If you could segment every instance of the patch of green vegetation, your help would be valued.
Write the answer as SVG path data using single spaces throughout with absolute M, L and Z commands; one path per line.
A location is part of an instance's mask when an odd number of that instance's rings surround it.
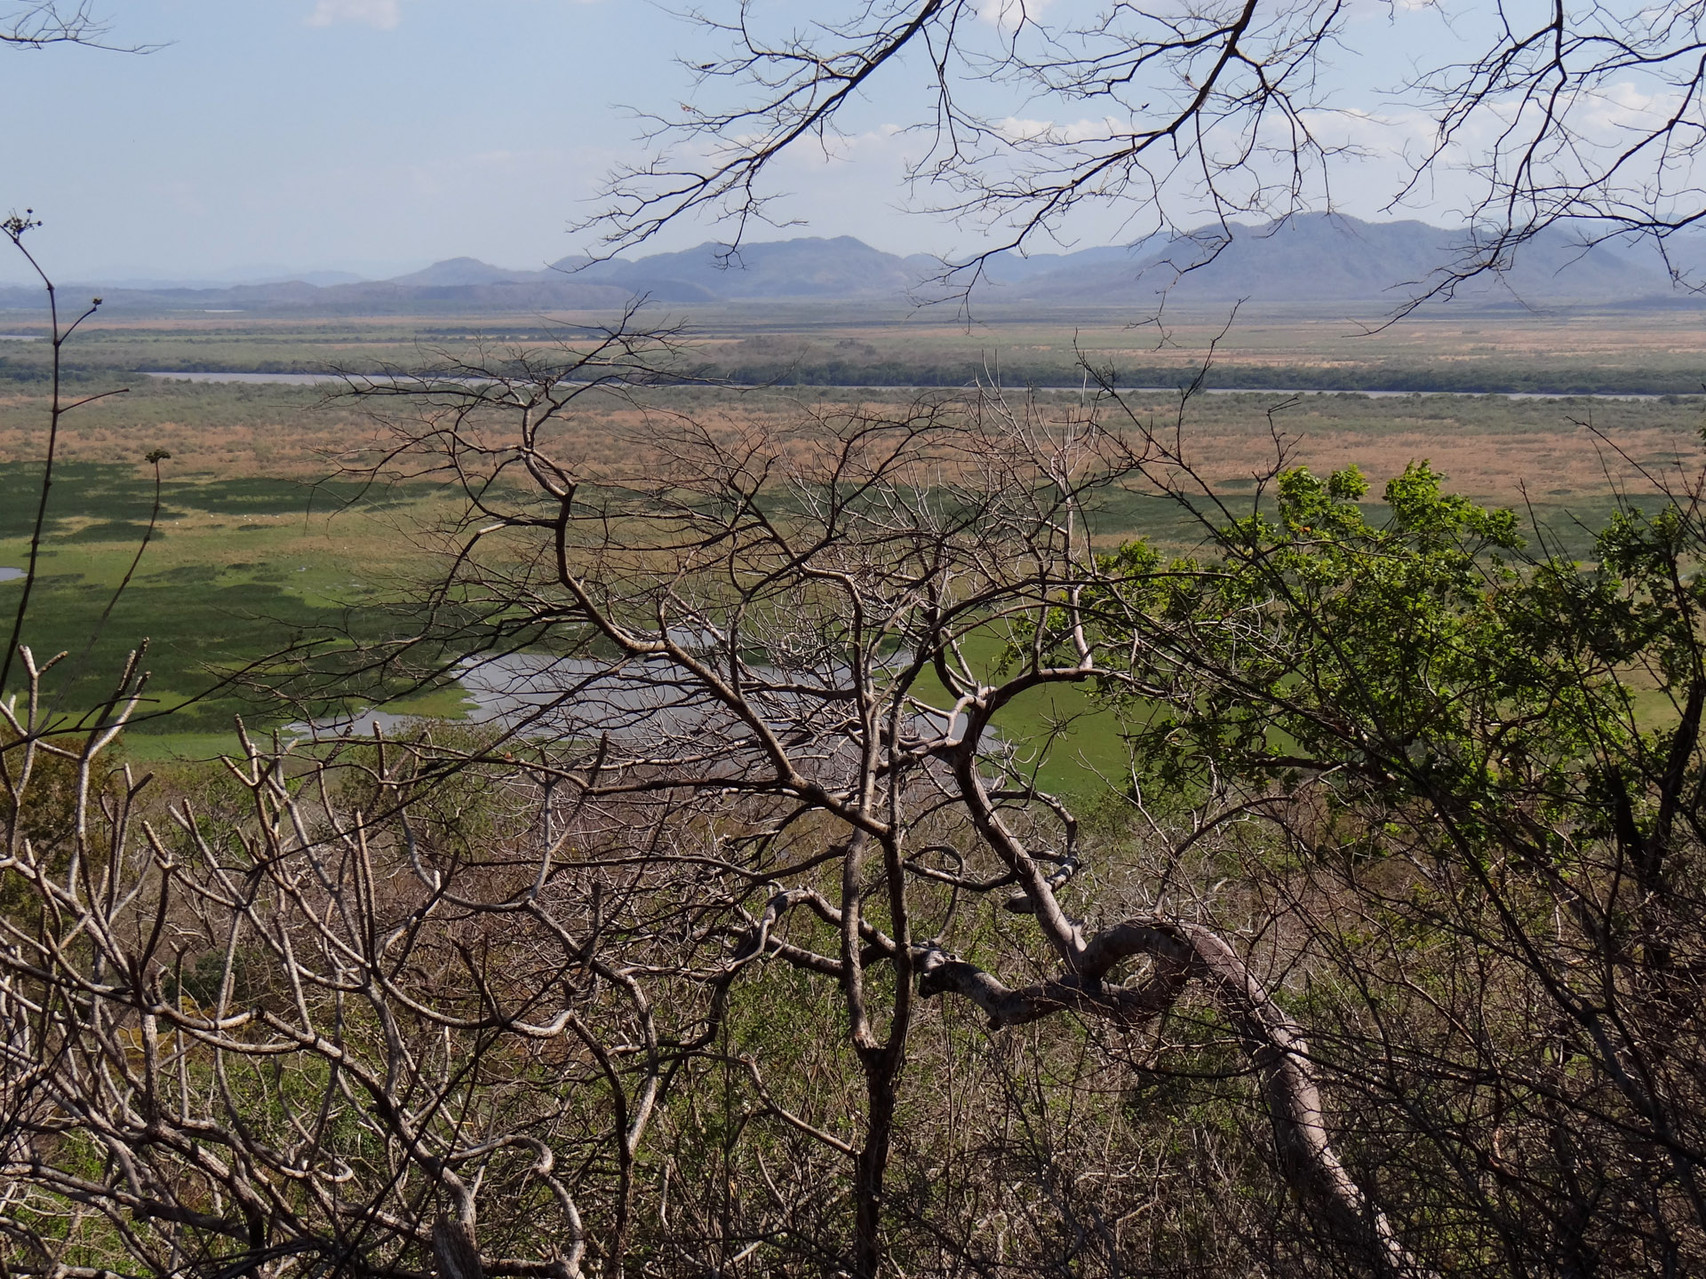
M 391 714 L 458 721 L 467 720 L 475 709 L 475 703 L 459 685 L 452 684 L 444 687 L 425 690 L 389 701 L 379 708 Z
M 364 485 L 353 481 L 321 480 L 310 483 L 261 477 L 201 481 L 197 483 L 188 502 L 198 509 L 212 513 L 243 515 L 309 515 L 338 510 L 358 501 L 369 510 L 407 505 L 417 496 L 408 492 Z
M 40 662 L 65 652 L 43 683 L 49 704 L 82 711 L 107 697 L 132 648 L 145 639 L 150 698 L 135 722 L 138 736 L 167 730 L 173 736 L 221 733 L 239 712 L 259 726 L 295 718 L 295 710 L 250 686 L 303 680 L 314 670 L 335 667 L 356 644 L 378 640 L 408 625 L 408 617 L 375 601 L 402 593 L 386 587 L 388 564 L 413 552 L 374 542 L 381 534 L 364 516 L 368 508 L 347 508 L 342 519 L 277 519 L 278 514 L 301 512 L 308 487 L 285 480 L 177 481 L 169 485 L 170 500 L 135 577 L 120 590 L 147 527 L 143 520 L 154 502 L 152 475 L 117 465 L 74 463 L 55 475 L 38 575 L 22 635 Z M 41 471 L 34 464 L 0 464 L 0 565 L 23 566 Z M 235 511 L 254 519 L 244 558 L 227 563 L 231 529 L 205 516 Z M 0 585 L 0 619 L 9 623 L 21 589 L 16 581 Z M 456 714 L 455 693 L 430 693 L 431 714 Z M 380 496 L 393 508 L 420 495 L 391 490 Z M 366 693 L 383 696 L 383 682 Z
M 124 739 L 124 756 L 139 763 L 196 762 L 216 760 L 222 756 L 242 757 L 241 741 L 234 729 L 224 732 L 188 733 L 129 733 Z
M 72 532 L 61 534 L 59 540 L 64 543 L 95 542 L 127 542 L 135 545 L 151 533 L 149 525 L 130 521 L 108 520 L 87 525 Z M 153 529 L 152 537 L 165 537 L 163 530 Z
M 1229 334 L 1222 313 L 1175 316 L 1166 337 L 1133 328 L 1124 308 L 1022 311 L 983 300 L 973 326 L 944 315 L 790 305 L 696 309 L 691 318 L 697 347 L 687 361 L 740 384 L 812 386 L 956 386 L 996 380 L 1009 387 L 1082 387 L 1081 357 L 1128 388 L 1179 388 L 1191 383 L 1216 342 L 1213 388 L 1539 393 L 1551 395 L 1629 393 L 1698 397 L 1700 352 L 1691 315 L 1650 313 L 1499 316 L 1492 331 L 1463 327 L 1461 314 L 1411 318 L 1402 325 L 1359 334 L 1336 313 L 1248 310 Z M 79 333 L 74 381 L 127 381 L 153 401 L 205 402 L 210 394 L 230 406 L 320 402 L 337 383 L 309 386 L 233 384 L 211 387 L 162 380 L 145 388 L 136 375 L 150 371 L 320 374 L 418 367 L 440 352 L 458 356 L 584 340 L 590 315 L 543 322 L 539 316 L 287 317 L 259 313 L 215 323 L 204 317 L 105 316 Z M 0 385 L 40 387 L 48 365 L 45 344 L 30 344 L 0 358 Z M 7 325 L 25 332 L 40 319 L 20 314 Z
M 72 522 L 94 520 L 102 524 L 133 525 L 140 529 L 155 504 L 152 477 L 136 467 L 113 464 L 74 462 L 57 465 L 48 507 L 47 535 L 63 536 Z M 36 515 L 43 470 L 39 462 L 0 463 L 0 542 L 28 536 Z M 162 507 L 161 520 L 182 518 L 187 512 L 169 503 Z
M 997 713 L 992 726 L 999 740 L 1015 750 L 1015 763 L 1021 771 L 1035 776 L 1037 786 L 1049 792 L 1089 799 L 1122 785 L 1128 773 L 1128 758 L 1119 715 L 1088 688 L 1074 683 L 1032 688 L 1014 698 Z M 993 678 L 1007 644 L 1004 638 L 993 630 L 968 636 L 960 648 L 981 678 Z M 953 703 L 932 671 L 925 670 L 915 685 L 915 694 L 943 710 Z

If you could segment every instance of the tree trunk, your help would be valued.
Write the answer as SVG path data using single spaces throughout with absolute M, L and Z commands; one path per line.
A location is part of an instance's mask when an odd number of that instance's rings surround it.
M 881 1263 L 881 1204 L 883 1185 L 891 1147 L 894 1120 L 896 1063 L 892 1051 L 886 1049 L 864 1052 L 868 1095 L 868 1127 L 866 1139 L 856 1158 L 855 1196 L 854 1279 L 876 1279 Z
M 434 1224 L 432 1232 L 432 1247 L 439 1279 L 484 1279 L 484 1272 L 472 1226 L 467 1222 L 442 1215 Z

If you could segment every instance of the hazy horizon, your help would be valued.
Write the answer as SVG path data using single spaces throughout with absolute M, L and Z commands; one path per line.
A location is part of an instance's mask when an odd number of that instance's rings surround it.
M 243 285 L 300 282 L 323 284 L 346 282 L 385 282 L 452 262 L 475 261 L 497 270 L 519 273 L 547 270 L 574 254 L 535 264 L 491 260 L 474 253 L 458 253 L 429 260 L 399 259 L 386 262 L 355 262 L 307 263 L 292 267 L 270 263 L 243 264 L 186 275 L 135 264 L 106 264 L 61 277 L 62 284 L 102 284 L 112 288 L 224 288 Z M 795 227 L 795 234 L 776 233 L 750 237 L 745 243 L 750 247 L 806 240 L 855 239 L 880 252 L 897 257 L 934 256 L 929 250 L 886 247 L 857 236 L 822 235 Z M 714 237 L 674 248 L 648 245 L 636 252 L 619 255 L 617 261 L 637 262 L 653 256 L 726 243 Z M 1026 254 L 1030 257 L 1065 256 L 1102 248 L 1134 248 L 1143 241 L 1127 243 L 1054 245 Z M 1418 222 L 1442 231 L 1457 230 L 1413 216 L 1353 219 L 1376 224 Z M 23 270 L 0 271 L 0 286 L 31 286 L 37 281 Z M 347 277 L 341 280 L 310 277 Z
M 599 0 L 489 0 L 474 13 L 454 0 L 130 0 L 105 7 L 114 43 L 159 46 L 145 55 L 71 47 L 7 51 L 3 94 L 16 128 L 0 188 L 0 210 L 32 209 L 46 223 L 32 241 L 59 278 L 227 279 L 284 277 L 338 269 L 378 280 L 458 256 L 529 270 L 589 248 L 592 238 L 569 229 L 591 212 L 608 170 L 643 155 L 634 109 L 694 100 L 692 63 L 717 52 L 704 30 L 655 6 Z M 752 228 L 751 240 L 850 234 L 885 252 L 955 254 L 981 245 L 984 228 L 902 209 L 904 167 L 929 141 L 901 127 L 927 98 L 921 76 L 902 71 L 854 108 L 832 150 L 790 154 L 773 174 L 776 225 Z M 1388 207 L 1404 149 L 1422 126 L 1385 92 L 1419 60 L 1472 45 L 1478 33 L 1427 9 L 1353 0 L 1349 28 L 1368 52 L 1339 47 L 1332 70 L 1341 107 L 1315 122 L 1365 149 L 1363 158 L 1340 157 L 1334 211 L 1371 220 L 1461 221 L 1465 193 L 1447 173 L 1404 207 Z M 1121 206 L 1089 210 L 1031 246 L 1038 253 L 1134 240 L 1149 230 Z M 654 247 L 671 251 L 719 237 L 719 227 L 705 220 L 672 228 Z M 982 18 L 995 28 L 1005 11 L 992 4 Z M 25 278 L 8 262 L 0 279 Z

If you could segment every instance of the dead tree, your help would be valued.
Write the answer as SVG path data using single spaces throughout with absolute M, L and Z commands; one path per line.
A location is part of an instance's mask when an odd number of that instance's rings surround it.
M 731 259 L 778 194 L 769 174 L 779 158 L 802 148 L 833 149 L 869 125 L 848 118 L 872 100 L 887 107 L 885 118 L 922 138 L 907 175 L 921 211 L 981 226 L 988 238 L 942 268 L 956 294 L 977 284 L 991 255 L 1076 240 L 1074 214 L 1091 208 L 1114 214 L 1130 243 L 1158 234 L 1198 238 L 1170 253 L 1179 270 L 1213 258 L 1244 219 L 1264 222 L 1309 209 L 1332 209 L 1341 172 L 1392 137 L 1386 149 L 1402 160 L 1384 206 L 1396 213 L 1437 180 L 1465 184 L 1462 241 L 1401 310 L 1483 273 L 1505 270 L 1525 242 L 1558 226 L 1586 244 L 1633 234 L 1664 244 L 1706 216 L 1700 161 L 1706 132 L 1705 18 L 1694 3 L 1441 4 L 1358 6 L 1335 0 L 1244 0 L 1082 8 L 1000 0 L 886 0 L 818 6 L 808 23 L 743 0 L 727 0 L 692 12 L 710 56 L 694 53 L 695 90 L 678 111 L 637 102 L 651 128 L 652 153 L 611 177 L 602 213 L 592 221 L 614 253 L 646 240 L 681 216 L 712 213 L 725 223 Z M 1463 49 L 1411 68 L 1390 62 L 1390 79 L 1351 98 L 1340 62 L 1361 57 L 1372 68 L 1413 39 L 1415 49 Z M 1342 109 L 1354 113 L 1363 136 L 1348 142 L 1333 120 Z M 1416 120 L 1431 126 L 1431 137 L 1406 136 Z M 1689 276 L 1693 263 L 1678 255 L 1675 270 Z
M 376 741 L 306 768 L 285 750 L 249 742 L 220 785 L 152 800 L 160 784 L 109 758 L 148 678 L 140 652 L 90 733 L 68 738 L 42 719 L 40 664 L 23 648 L 27 696 L 0 705 L 6 752 L 0 928 L 1 1251 L 13 1273 L 155 1275 L 201 1272 L 416 1274 L 429 1264 L 444 1276 L 578 1276 L 591 1264 L 616 1275 L 632 1213 L 632 1162 L 660 1083 L 657 1028 L 643 978 L 601 956 L 586 883 L 560 871 L 556 849 L 532 835 L 537 788 L 489 770 L 448 782 L 411 745 Z M 458 835 L 483 812 L 495 835 L 474 850 Z
M 470 506 L 451 574 L 434 593 L 495 624 L 465 678 L 511 694 L 511 739 L 555 742 L 565 791 L 629 845 L 594 863 L 646 877 L 655 887 L 612 932 L 704 986 L 704 1030 L 675 1051 L 720 1051 L 728 1003 L 747 975 L 777 963 L 835 984 L 843 1036 L 862 1078 L 863 1100 L 853 1113 L 801 1115 L 775 1097 L 762 1059 L 743 1056 L 761 1113 L 844 1157 L 852 1187 L 843 1266 L 863 1277 L 883 1268 L 885 1184 L 919 1001 L 955 993 L 984 1010 L 997 1030 L 1061 1012 L 1135 1029 L 1200 991 L 1243 1046 L 1274 1131 L 1273 1167 L 1315 1216 L 1322 1239 L 1380 1274 L 1424 1273 L 1334 1149 L 1306 1036 L 1238 950 L 1206 924 L 1161 913 L 1089 922 L 1097 903 L 1073 898 L 1086 853 L 1072 805 L 1037 786 L 1037 756 L 1002 736 L 1003 708 L 1060 687 L 1160 692 L 1133 679 L 1129 640 L 1085 609 L 1123 571 L 1097 548 L 1097 505 L 1162 460 L 1147 443 L 1105 431 L 1091 405 L 1052 413 L 993 394 L 921 402 L 900 415 L 861 407 L 824 411 L 786 436 L 649 409 L 616 451 L 631 462 L 594 468 L 579 462 L 573 399 L 583 356 L 565 352 L 560 368 L 539 354 L 416 387 L 396 457 L 466 488 Z M 1032 923 L 1026 960 L 1051 975 L 1011 985 L 955 955 L 957 944 L 1017 915 Z

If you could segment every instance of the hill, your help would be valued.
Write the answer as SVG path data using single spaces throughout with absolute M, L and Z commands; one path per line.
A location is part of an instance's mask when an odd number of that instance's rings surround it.
M 1372 223 L 1330 215 L 1306 215 L 1262 226 L 1233 225 L 1228 236 L 1215 227 L 1157 245 L 1152 241 L 1127 253 L 1125 264 L 1110 260 L 1105 249 L 1064 256 L 1052 270 L 999 283 L 988 299 L 1066 305 L 1184 306 L 1238 302 L 1391 310 L 1438 280 L 1442 271 L 1464 255 L 1464 235 L 1415 221 Z M 1602 245 L 1587 250 L 1570 232 L 1553 229 L 1523 247 L 1508 273 L 1478 277 L 1456 288 L 1459 303 L 1549 306 L 1622 304 L 1672 299 L 1675 289 L 1656 254 Z
M 570 257 L 538 270 L 511 270 L 468 257 L 450 259 L 390 280 L 316 284 L 300 280 L 226 287 L 102 288 L 98 281 L 67 285 L 68 292 L 102 292 L 110 309 L 123 311 L 354 315 L 517 313 L 617 308 L 639 297 L 675 307 L 859 303 L 875 307 L 908 308 L 941 293 L 939 261 L 926 255 L 896 256 L 844 236 L 752 243 L 734 252 L 712 241 L 681 251 L 599 262 Z M 1164 302 L 1171 308 L 1223 308 L 1235 303 L 1377 317 L 1400 306 L 1461 256 L 1464 235 L 1415 221 L 1373 223 L 1314 213 L 1260 226 L 1243 226 L 1057 254 L 1001 254 L 991 259 L 973 302 L 987 308 L 1054 311 L 1072 307 L 1152 312 Z M 1624 307 L 1696 305 L 1694 295 L 1677 290 L 1656 251 L 1605 244 L 1588 250 L 1570 232 L 1554 229 L 1522 248 L 1511 271 L 1470 281 L 1457 290 L 1457 304 L 1472 307 Z M 0 288 L 0 309 L 36 309 L 40 295 L 26 288 Z M 1706 263 L 1706 239 L 1677 242 L 1674 257 L 1684 266 Z

